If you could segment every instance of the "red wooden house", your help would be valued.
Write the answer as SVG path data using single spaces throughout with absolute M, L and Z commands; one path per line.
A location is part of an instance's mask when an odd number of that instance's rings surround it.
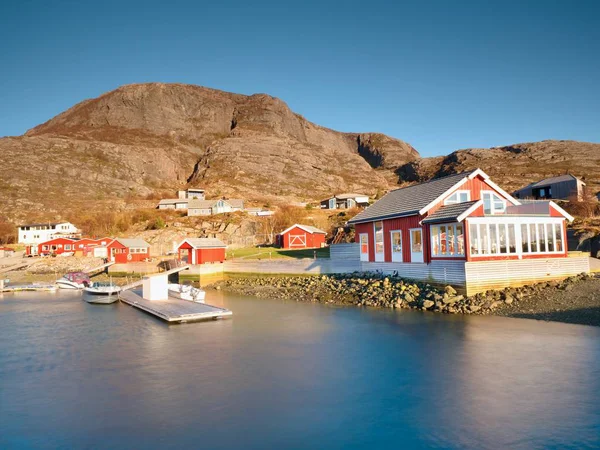
M 227 245 L 218 239 L 212 238 L 188 238 L 178 245 L 178 259 L 188 264 L 196 265 L 210 263 L 222 263 L 225 261 Z
M 150 257 L 150 245 L 142 239 L 134 239 L 118 238 L 113 240 L 107 245 L 108 251 L 108 257 L 109 261 L 121 264 L 122 263 L 147 261 Z
M 322 247 L 325 243 L 326 232 L 312 226 L 295 224 L 280 233 L 277 237 L 277 244 L 280 248 L 289 249 L 316 248 Z
M 556 279 L 590 270 L 588 258 L 567 258 L 566 235 L 566 221 L 573 221 L 572 217 L 552 201 L 528 201 L 515 199 L 490 180 L 489 176 L 479 169 L 473 171 L 449 176 L 392 191 L 348 222 L 355 225 L 362 269 L 395 272 L 404 277 L 463 286 L 468 294 L 490 288 L 523 284 L 548 279 Z
M 37 254 L 41 256 L 60 255 L 67 253 L 74 253 L 76 250 L 76 245 L 79 240 L 67 238 L 55 238 L 42 243 L 37 245 Z
M 110 242 L 114 239 L 111 238 L 83 238 L 76 242 L 76 255 L 80 254 L 83 256 L 108 257 L 108 252 L 107 247 Z

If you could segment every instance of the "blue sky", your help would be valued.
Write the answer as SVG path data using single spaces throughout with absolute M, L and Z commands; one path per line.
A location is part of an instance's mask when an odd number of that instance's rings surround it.
M 95 97 L 123 84 L 154 81 L 191 83 L 245 94 L 263 92 L 282 98 L 294 110 L 313 122 L 342 131 L 379 131 L 411 143 L 424 156 L 443 155 L 459 148 L 495 146 L 546 139 L 573 139 L 600 143 L 600 1 L 510 1 L 494 2 L 472 1 L 295 1 L 121 1 L 19 1 L 0 4 L 0 135 L 18 135 L 85 99 Z

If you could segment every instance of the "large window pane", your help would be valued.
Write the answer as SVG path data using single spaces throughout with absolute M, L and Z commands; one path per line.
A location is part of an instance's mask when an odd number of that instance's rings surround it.
M 522 223 L 521 228 L 522 249 L 523 254 L 524 253 L 529 253 L 530 251 L 528 229 L 528 225 Z
M 464 240 L 463 225 L 459 223 L 456 227 L 456 237 L 457 253 L 460 255 L 464 255 Z
M 402 243 L 401 232 L 399 231 L 394 231 L 391 233 L 392 243 L 392 252 L 395 253 L 401 253 L 402 251 Z
M 539 252 L 537 233 L 537 229 L 536 224 L 529 224 L 530 240 L 530 246 L 531 252 L 535 253 Z
M 554 252 L 555 250 L 554 241 L 553 224 L 546 224 L 547 247 L 547 252 Z
M 484 210 L 484 214 L 491 214 L 492 212 L 492 201 L 491 194 L 489 193 L 483 193 L 482 197 L 483 199 Z
M 505 254 L 508 252 L 507 238 L 506 225 L 504 224 L 499 224 L 498 227 L 498 238 L 499 236 L 500 253 Z
M 555 232 L 556 252 L 560 252 L 564 251 L 563 242 L 563 235 L 562 224 L 555 224 Z
M 440 254 L 439 245 L 439 227 L 434 225 L 431 229 L 432 254 L 433 256 L 437 256 Z
M 539 224 L 537 225 L 538 233 L 538 239 L 539 251 L 542 252 L 546 252 L 547 250 L 545 234 L 545 228 L 544 224 Z
M 455 253 L 454 234 L 454 226 L 448 226 L 447 229 L 447 251 L 448 255 L 452 255 Z
M 377 221 L 379 222 L 375 222 L 375 252 L 378 253 L 384 253 L 383 234 L 383 222 L 381 221 Z
M 516 240 L 515 225 L 513 224 L 508 224 L 508 252 L 512 254 L 516 253 Z
M 447 243 L 446 226 L 440 226 L 440 243 L 441 241 L 440 248 L 440 254 L 444 255 L 445 254 L 447 253 Z
M 476 255 L 480 253 L 479 250 L 478 224 L 470 224 L 469 231 L 469 235 L 470 251 L 471 255 Z
M 368 254 L 368 235 L 366 234 L 361 234 L 360 237 L 360 243 L 361 253 L 365 255 Z
M 498 243 L 497 238 L 497 225 L 495 224 L 490 224 L 489 226 L 490 238 L 490 249 L 492 254 L 496 254 L 499 253 Z
M 490 252 L 490 246 L 488 228 L 486 224 L 482 224 L 479 229 L 480 235 L 481 254 L 489 254 Z

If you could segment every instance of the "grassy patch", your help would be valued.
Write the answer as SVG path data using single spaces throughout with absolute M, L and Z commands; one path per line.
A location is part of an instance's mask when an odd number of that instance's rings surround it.
M 330 252 L 328 247 L 315 249 L 303 249 L 295 250 L 283 249 L 272 247 L 263 247 L 259 248 L 255 247 L 227 250 L 227 259 L 232 260 L 240 259 L 249 260 L 280 259 L 291 259 L 314 258 L 316 251 L 316 258 L 330 258 Z

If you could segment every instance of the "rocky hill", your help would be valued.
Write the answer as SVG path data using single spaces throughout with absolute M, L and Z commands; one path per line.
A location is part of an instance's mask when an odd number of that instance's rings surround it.
M 49 216 L 62 212 L 65 208 L 102 207 L 126 196 L 137 197 L 170 192 L 187 185 L 204 187 L 213 196 L 239 196 L 262 203 L 275 203 L 280 200 L 310 201 L 341 191 L 357 191 L 372 194 L 387 189 L 392 168 L 418 158 L 418 152 L 407 143 L 379 134 L 342 133 L 316 125 L 291 111 L 282 100 L 263 94 L 245 96 L 192 85 L 149 83 L 124 86 L 94 99 L 84 101 L 21 136 L 0 139 L 0 193 L 5 198 L 4 207 L 14 212 L 37 211 Z
M 343 133 L 319 126 L 294 113 L 283 101 L 265 94 L 245 96 L 192 85 L 151 83 L 124 86 L 93 99 L 84 101 L 21 136 L 0 138 L 0 195 L 3 199 L 0 214 L 14 220 L 48 220 L 68 217 L 69 211 L 121 209 L 132 199 L 172 196 L 175 190 L 188 186 L 204 187 L 211 197 L 240 196 L 252 202 L 271 205 L 287 201 L 315 201 L 336 192 L 357 191 L 373 195 L 406 183 L 480 167 L 510 190 L 534 180 L 568 171 L 584 178 L 594 190 L 600 177 L 600 145 L 571 141 L 547 141 L 496 148 L 459 150 L 447 156 L 421 159 L 417 151 L 406 142 L 376 133 Z
M 510 192 L 535 181 L 554 176 L 570 173 L 582 179 L 593 193 L 600 191 L 600 144 L 574 141 L 548 140 L 539 142 L 525 143 L 487 149 L 470 149 L 458 150 L 446 156 L 419 159 L 400 166 L 395 171 L 400 183 L 404 183 L 428 180 L 432 178 L 474 169 L 481 168 L 503 187 Z

